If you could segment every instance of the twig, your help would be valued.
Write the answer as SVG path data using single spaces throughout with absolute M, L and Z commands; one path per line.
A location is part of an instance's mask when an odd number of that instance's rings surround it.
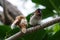
M 28 28 L 26 33 L 25 34 L 28 33 L 31 33 L 37 30 L 45 28 L 56 23 L 60 22 L 60 17 L 56 18 L 54 18 L 54 19 L 45 23 L 41 25 L 38 25 L 34 27 Z M 15 40 L 19 37 L 23 36 L 24 34 L 24 32 L 23 34 L 20 30 L 19 32 L 8 38 L 5 40 Z

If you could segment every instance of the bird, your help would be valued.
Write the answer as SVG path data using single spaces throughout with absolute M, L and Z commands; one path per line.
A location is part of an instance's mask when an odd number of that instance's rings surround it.
M 30 17 L 30 21 L 29 22 L 30 25 L 33 26 L 39 25 L 39 23 L 42 19 L 42 16 L 41 9 L 36 9 L 38 10 L 35 10 L 34 14 Z
M 11 29 L 14 29 L 14 26 L 16 25 L 20 26 L 18 27 L 21 28 L 21 32 L 26 33 L 26 28 L 28 24 L 27 21 L 26 17 L 22 15 L 20 15 L 16 17 L 15 20 L 11 25 Z

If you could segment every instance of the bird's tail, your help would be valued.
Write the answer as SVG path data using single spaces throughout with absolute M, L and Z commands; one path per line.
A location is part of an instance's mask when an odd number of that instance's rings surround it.
M 14 29 L 14 27 L 18 20 L 15 20 L 11 25 L 11 29 Z
M 26 28 L 22 28 L 21 31 L 24 33 L 26 33 Z

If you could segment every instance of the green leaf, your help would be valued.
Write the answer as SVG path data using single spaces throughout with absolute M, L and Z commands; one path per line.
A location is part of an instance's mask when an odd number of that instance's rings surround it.
M 33 14 L 32 12 L 31 14 L 29 14 L 26 18 L 29 23 L 30 18 Z
M 42 11 L 42 19 L 49 17 L 54 15 L 55 14 L 51 11 L 47 9 L 43 10 Z
M 26 17 L 26 18 L 28 22 L 28 28 L 32 26 L 29 24 L 30 17 L 34 14 L 32 13 L 30 14 Z
M 40 4 L 46 6 L 46 8 L 47 8 L 52 11 L 54 8 L 51 4 L 49 0 L 39 0 L 35 1 L 37 0 L 33 0 L 31 1 L 37 4 Z
M 11 36 L 20 31 L 20 29 L 16 27 L 16 28 L 7 32 L 6 37 L 7 38 Z
M 0 39 L 4 39 L 6 35 L 7 32 L 11 30 L 9 26 L 3 25 L 4 26 L 0 25 Z
M 52 1 L 58 9 L 59 7 L 60 9 L 60 0 L 52 0 Z
M 37 0 L 37 1 L 36 0 L 32 0 L 32 2 L 36 3 L 36 4 L 40 4 L 46 7 L 46 9 L 42 11 L 42 16 L 43 18 L 47 18 L 47 17 L 52 16 L 54 15 L 53 10 L 56 10 L 58 14 L 59 13 L 59 7 L 56 7 L 57 5 L 55 5 L 57 3 L 58 5 L 60 5 L 60 2 L 58 2 L 58 0 Z M 55 1 L 55 2 L 54 2 Z M 58 3 L 59 3 L 59 4 Z
M 9 26 L 4 25 L 0 25 L 0 39 L 3 40 L 6 38 L 11 36 L 19 31 L 20 29 L 16 27 L 16 28 L 12 30 Z
M 53 28 L 54 32 L 56 32 L 60 30 L 60 24 L 58 23 L 56 23 Z
M 54 35 L 49 38 L 49 40 L 60 40 L 60 30 L 58 31 L 54 34 Z

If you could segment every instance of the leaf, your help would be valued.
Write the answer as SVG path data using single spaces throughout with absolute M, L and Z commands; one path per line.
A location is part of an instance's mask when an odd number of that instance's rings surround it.
M 31 14 L 30 14 L 26 17 L 28 22 L 29 22 L 30 18 L 33 14 L 32 12 Z
M 60 24 L 58 23 L 56 23 L 53 28 L 54 32 L 56 32 L 60 30 Z
M 60 0 L 52 0 L 52 1 L 58 9 L 59 7 L 60 9 Z
M 59 8 L 55 6 L 55 2 L 54 4 L 52 0 L 39 0 L 35 1 L 37 0 L 33 0 L 31 1 L 37 4 L 40 4 L 46 7 L 46 9 L 44 10 L 42 10 L 42 17 L 45 18 L 50 17 L 48 16 L 53 16 L 54 14 L 53 10 L 57 10 L 58 13 L 58 9 L 56 8 Z
M 2 40 L 6 38 L 11 36 L 19 31 L 20 29 L 16 27 L 16 28 L 12 30 L 9 26 L 4 25 L 0 25 L 0 39 Z
M 47 9 L 43 10 L 42 11 L 42 19 L 44 19 L 48 17 L 53 16 L 55 14 L 53 12 Z
M 0 39 L 4 39 L 6 35 L 7 32 L 11 30 L 9 26 L 3 25 L 4 26 L 0 25 Z
M 32 26 L 29 24 L 30 18 L 33 14 L 34 13 L 32 13 L 30 14 L 26 17 L 26 18 L 28 22 L 28 28 Z
M 20 29 L 16 27 L 16 28 L 12 30 L 11 28 L 11 30 L 7 32 L 6 37 L 7 38 L 11 36 L 20 31 Z
M 35 1 L 37 0 L 33 0 L 31 1 L 37 4 L 40 4 L 46 6 L 46 8 L 47 8 L 52 11 L 54 8 L 51 4 L 49 0 L 39 0 Z
M 58 31 L 52 36 L 51 37 L 49 40 L 60 40 L 60 30 Z

